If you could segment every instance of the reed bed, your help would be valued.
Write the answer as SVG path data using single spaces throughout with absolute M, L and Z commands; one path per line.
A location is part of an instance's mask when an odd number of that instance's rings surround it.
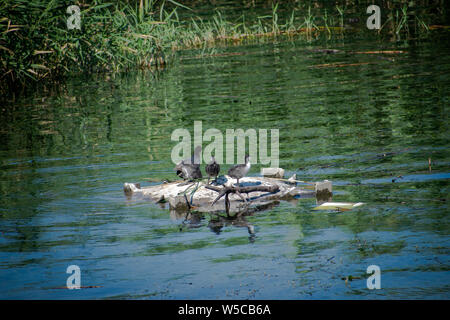
M 0 93 L 5 94 L 28 86 L 42 80 L 57 82 L 71 74 L 89 72 L 120 72 L 138 68 L 152 68 L 166 65 L 173 53 L 181 49 L 214 47 L 219 41 L 226 44 L 280 36 L 292 36 L 300 34 L 310 38 L 324 33 L 330 35 L 335 32 L 341 34 L 347 29 L 345 25 L 345 9 L 337 6 L 332 10 L 324 10 L 320 16 L 312 12 L 309 6 L 306 11 L 292 10 L 291 14 L 280 16 L 278 4 L 272 5 L 272 12 L 248 22 L 244 15 L 233 20 L 226 19 L 221 12 L 217 11 L 206 21 L 196 16 L 189 7 L 173 0 L 139 0 L 132 3 L 122 1 L 110 2 L 97 0 L 86 3 L 82 1 L 74 2 L 80 7 L 81 29 L 68 30 L 66 10 L 74 1 L 15 0 L 0 2 Z M 405 30 L 409 32 L 407 8 L 401 8 L 387 20 L 393 25 L 392 29 L 398 34 Z M 426 22 L 416 17 L 415 24 L 420 30 L 429 31 Z M 182 19 L 179 12 L 185 13 Z

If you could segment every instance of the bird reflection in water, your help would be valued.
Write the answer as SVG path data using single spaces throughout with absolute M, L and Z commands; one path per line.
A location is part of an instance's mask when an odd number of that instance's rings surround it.
M 250 242 L 254 242 L 256 237 L 255 227 L 245 219 L 246 217 L 251 216 L 260 211 L 270 210 L 270 209 L 279 205 L 280 201 L 269 201 L 255 206 L 250 207 L 246 206 L 244 210 L 236 212 L 232 215 L 225 216 L 226 212 L 214 212 L 204 213 L 192 210 L 182 211 L 171 210 L 170 213 L 171 219 L 176 220 L 184 219 L 183 220 L 179 230 L 198 228 L 202 226 L 205 216 L 209 214 L 210 218 L 208 225 L 211 231 L 220 236 L 223 228 L 228 226 L 241 227 L 247 227 Z
M 246 227 L 249 234 L 249 238 L 250 242 L 254 242 L 256 235 L 255 231 L 255 227 L 246 220 L 245 215 L 228 216 L 228 217 L 223 216 L 219 215 L 212 215 L 208 225 L 211 231 L 218 235 L 221 233 L 223 227 L 231 225 L 235 227 Z
M 246 214 L 244 213 L 237 214 L 233 216 L 224 216 L 217 213 L 209 213 L 210 217 L 208 225 L 211 231 L 218 235 L 221 233 L 223 228 L 227 226 L 242 227 L 246 227 L 250 236 L 249 235 L 249 239 L 252 243 L 256 237 L 255 231 L 255 227 L 247 221 L 245 217 L 253 214 L 251 213 Z M 202 227 L 205 214 L 193 211 L 183 212 L 171 211 L 171 215 L 172 219 L 176 220 L 183 219 L 179 229 L 181 231 L 189 229 L 193 229 Z

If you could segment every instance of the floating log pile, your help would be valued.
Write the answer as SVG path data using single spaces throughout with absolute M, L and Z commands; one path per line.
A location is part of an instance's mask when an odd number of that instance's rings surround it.
M 124 191 L 128 198 L 139 198 L 148 199 L 160 204 L 169 204 L 169 209 L 177 211 L 185 211 L 193 209 L 199 212 L 209 213 L 214 212 L 223 212 L 224 210 L 228 213 L 241 211 L 244 206 L 266 206 L 272 202 L 297 198 L 304 198 L 321 197 L 327 200 L 331 198 L 332 192 L 332 185 L 331 181 L 316 182 L 311 184 L 310 190 L 298 185 L 297 181 L 291 177 L 290 179 L 284 179 L 265 177 L 245 177 L 240 179 L 240 187 L 235 186 L 236 180 L 226 176 L 227 182 L 222 185 L 208 185 L 206 181 L 188 182 L 178 181 L 145 187 L 141 187 L 140 184 L 132 183 L 124 183 Z M 225 198 L 224 203 L 218 200 Z

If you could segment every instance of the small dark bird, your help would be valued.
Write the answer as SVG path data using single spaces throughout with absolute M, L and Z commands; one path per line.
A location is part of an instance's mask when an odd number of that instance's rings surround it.
M 215 177 L 216 180 L 220 170 L 220 166 L 216 161 L 213 155 L 210 163 L 206 165 L 205 170 L 208 175 L 208 184 L 211 177 Z
M 237 179 L 237 184 L 239 187 L 239 179 L 243 178 L 249 171 L 251 166 L 250 161 L 250 156 L 247 154 L 245 157 L 245 164 L 240 164 L 236 165 L 229 169 L 228 174 L 231 177 Z
M 174 168 L 177 172 L 177 175 L 186 180 L 190 180 L 200 179 L 202 178 L 202 174 L 200 168 L 200 166 L 195 164 L 184 163 L 184 160 Z
M 186 159 L 181 161 L 174 169 L 177 175 L 186 180 L 202 179 L 202 174 L 200 168 L 200 158 L 201 146 L 196 146 L 194 153 L 190 159 Z

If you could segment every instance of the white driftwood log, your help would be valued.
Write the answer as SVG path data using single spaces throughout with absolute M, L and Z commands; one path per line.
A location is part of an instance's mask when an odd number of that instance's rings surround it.
M 261 175 L 265 177 L 282 178 L 284 177 L 284 173 L 285 173 L 284 169 L 280 168 L 262 168 L 261 171 Z
M 245 177 L 239 180 L 241 185 L 247 183 L 253 184 L 257 183 L 261 186 L 273 187 L 276 186 L 278 191 L 272 193 L 263 191 L 254 191 L 248 194 L 252 204 L 261 205 L 280 200 L 287 200 L 297 196 L 310 198 L 316 196 L 316 191 L 323 192 L 328 191 L 331 195 L 331 181 L 316 182 L 314 190 L 307 190 L 287 181 L 281 181 L 277 179 L 265 177 Z M 180 180 L 175 182 L 167 183 L 151 186 L 141 188 L 138 184 L 128 183 L 124 183 L 124 192 L 130 198 L 135 198 L 137 197 L 151 200 L 158 203 L 169 203 L 170 210 L 183 210 L 190 209 L 186 199 L 191 200 L 191 191 L 186 192 L 186 198 L 183 193 L 190 184 L 186 185 Z M 212 204 L 218 195 L 218 192 L 205 188 L 207 180 L 198 182 L 198 188 L 192 198 L 192 206 L 194 206 L 196 211 L 203 212 L 225 211 L 224 201 L 217 201 L 213 206 Z M 230 193 L 228 196 L 230 203 L 229 212 L 237 212 L 244 202 L 238 194 Z M 236 183 L 235 179 L 225 176 L 228 180 L 225 186 L 231 186 Z M 246 192 L 242 196 L 247 197 Z M 215 186 L 221 189 L 222 186 Z

